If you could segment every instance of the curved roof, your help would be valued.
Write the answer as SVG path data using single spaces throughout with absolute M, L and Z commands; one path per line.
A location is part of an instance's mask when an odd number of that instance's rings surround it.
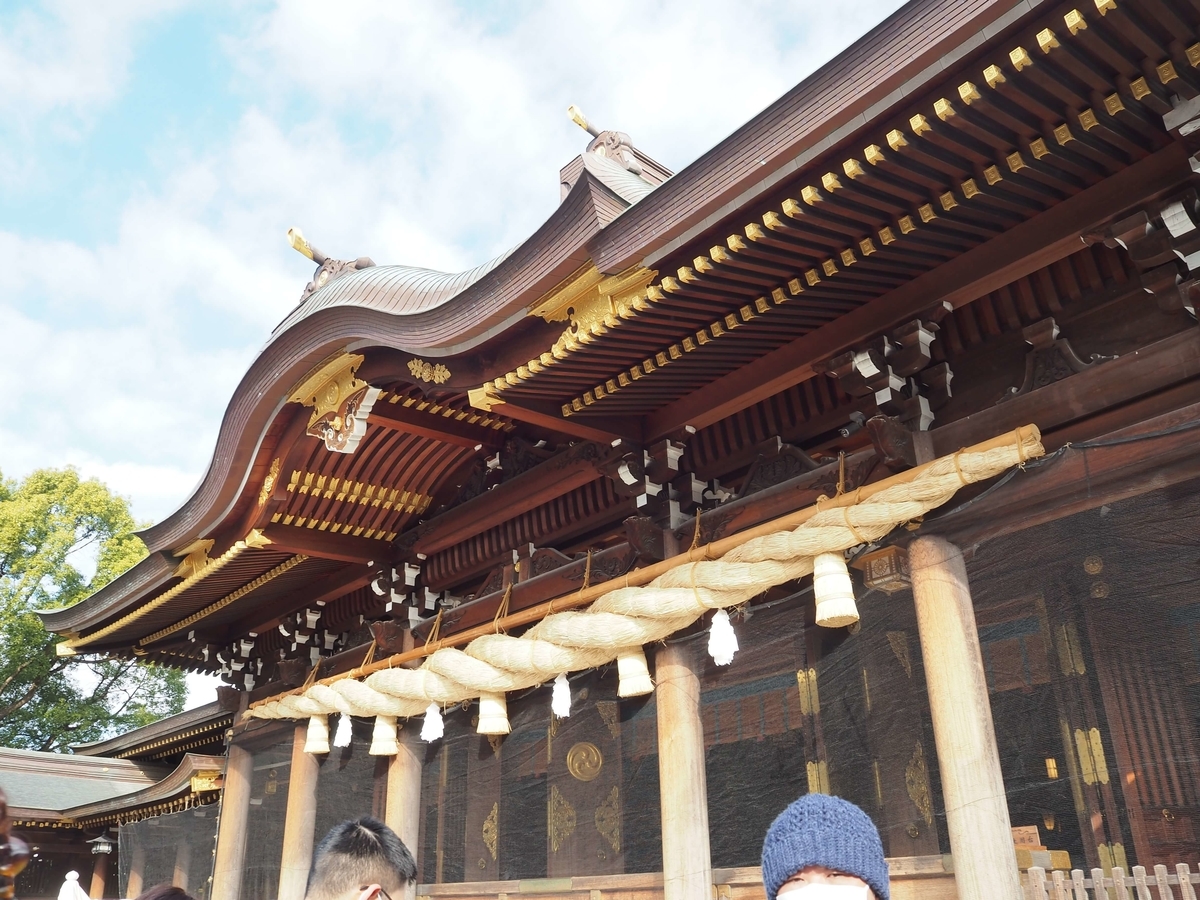
M 511 249 L 497 257 L 471 269 L 456 273 L 446 273 L 418 267 L 399 265 L 375 266 L 352 271 L 327 283 L 308 297 L 284 319 L 275 332 L 285 331 L 298 321 L 320 310 L 340 306 L 359 306 L 401 316 L 409 316 L 429 311 L 446 304 L 506 260 L 513 253 Z

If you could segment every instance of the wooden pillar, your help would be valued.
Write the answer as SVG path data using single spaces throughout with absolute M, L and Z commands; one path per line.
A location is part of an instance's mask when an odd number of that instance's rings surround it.
M 960 549 L 943 538 L 919 537 L 909 548 L 909 564 L 946 811 L 949 836 L 959 900 L 1017 900 L 1022 894 L 982 657 L 964 560 Z
M 253 756 L 249 751 L 236 745 L 229 746 L 218 824 L 218 834 L 213 871 L 211 900 L 239 900 L 248 831 L 249 805 L 251 790 Z
M 185 835 L 181 834 L 176 848 L 176 852 L 172 884 L 186 892 L 188 888 L 190 864 L 191 860 L 191 846 Z
M 418 734 L 418 719 L 413 719 L 402 728 L 398 737 L 399 750 L 389 762 L 385 806 L 385 823 L 397 834 L 416 860 L 418 856 L 418 844 L 420 820 L 422 768 L 425 746 Z M 412 900 L 417 895 L 415 882 L 407 888 L 405 898 Z
M 700 711 L 699 667 L 689 647 L 668 644 L 658 649 L 656 656 L 656 695 L 664 881 L 664 900 L 692 900 L 711 897 L 713 889 L 709 836 L 703 728 Z
M 319 763 L 315 755 L 304 752 L 307 734 L 307 722 L 295 726 L 291 763 L 279 880 L 278 900 L 303 900 L 312 859 L 315 840 L 316 802 Z
M 135 898 L 143 892 L 143 877 L 145 858 L 144 847 L 139 845 L 133 847 L 128 880 L 125 895 L 129 898 Z
M 104 896 L 109 865 L 109 853 L 97 853 L 95 857 L 89 893 L 89 897 L 93 900 L 101 900 Z

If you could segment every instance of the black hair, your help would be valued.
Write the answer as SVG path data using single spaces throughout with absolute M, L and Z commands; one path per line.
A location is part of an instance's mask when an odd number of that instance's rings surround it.
M 135 900 L 194 900 L 187 892 L 180 888 L 168 883 L 155 885 L 143 891 Z
M 316 848 L 306 890 L 306 900 L 332 900 L 351 890 L 378 883 L 388 894 L 401 889 L 416 878 L 416 865 L 412 854 L 392 829 L 373 817 L 366 816 L 338 823 L 322 840 Z

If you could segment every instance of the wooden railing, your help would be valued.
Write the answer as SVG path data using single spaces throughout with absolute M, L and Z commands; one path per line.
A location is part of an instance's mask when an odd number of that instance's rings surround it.
M 1193 885 L 1200 884 L 1200 871 L 1193 873 L 1187 864 L 1179 862 L 1171 872 L 1166 865 L 1155 865 L 1149 874 L 1144 866 L 1134 866 L 1128 875 L 1121 867 L 1113 867 L 1110 877 L 1105 877 L 1103 869 L 1092 869 L 1088 878 L 1080 868 L 1070 872 L 1054 871 L 1048 875 L 1043 868 L 1031 867 L 1026 875 L 1027 895 L 1030 900 L 1197 900 L 1197 892 Z

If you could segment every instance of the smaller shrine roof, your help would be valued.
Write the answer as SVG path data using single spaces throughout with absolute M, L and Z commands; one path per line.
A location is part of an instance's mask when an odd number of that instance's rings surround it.
M 24 817 L 23 811 L 60 811 L 71 807 L 110 800 L 134 793 L 156 784 L 170 774 L 168 769 L 132 761 L 5 748 L 0 748 L 0 779 L 8 798 L 10 810 L 16 819 Z

